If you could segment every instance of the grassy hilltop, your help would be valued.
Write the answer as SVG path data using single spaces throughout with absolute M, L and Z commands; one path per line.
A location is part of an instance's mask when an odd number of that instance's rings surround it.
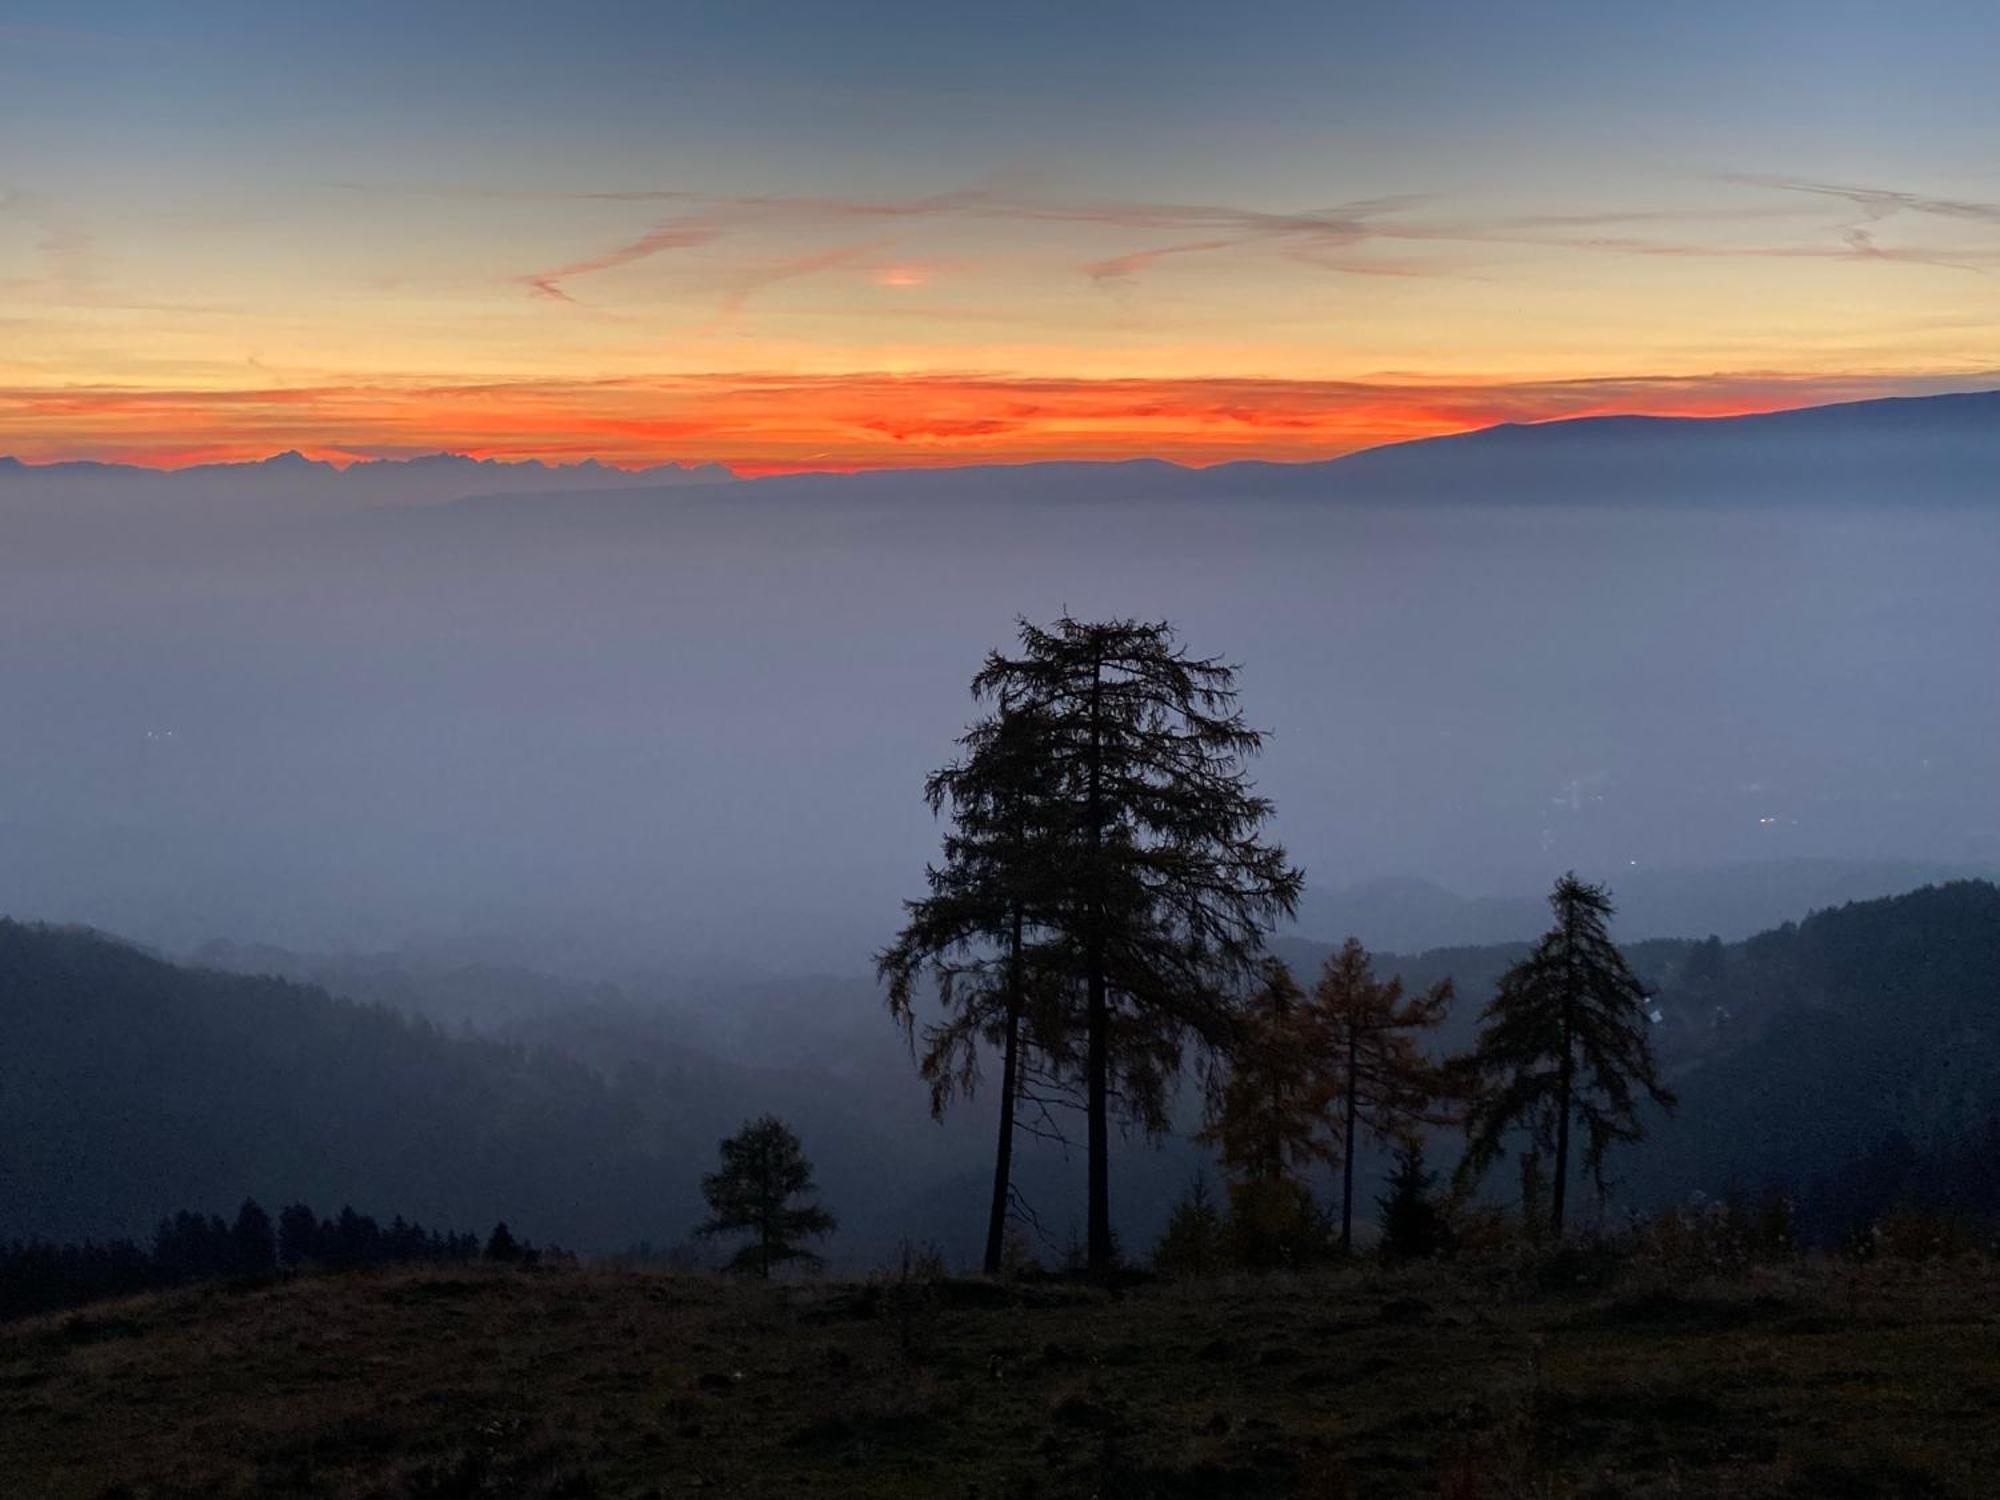
M 1059 1283 L 1003 1284 L 898 1278 L 771 1287 L 608 1270 L 398 1272 L 163 1294 L 0 1327 L 0 1470 L 7 1495 L 101 1499 L 175 1496 L 593 1497 L 1187 1497 L 1783 1497 L 1787 1500 L 1941 1500 L 1994 1494 L 2000 1455 L 2000 1268 L 1965 1262 L 1782 1265 L 1703 1282 L 1630 1274 L 1596 1289 L 1498 1269 L 1357 1270 L 1100 1291 Z

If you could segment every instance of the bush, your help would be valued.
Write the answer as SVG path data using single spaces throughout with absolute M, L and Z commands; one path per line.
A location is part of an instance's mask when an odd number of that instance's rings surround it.
M 1233 1183 L 1229 1188 L 1230 1210 L 1228 1236 L 1231 1258 L 1241 1268 L 1253 1270 L 1293 1269 L 1330 1259 L 1334 1253 L 1335 1231 L 1303 1185 L 1288 1178 Z

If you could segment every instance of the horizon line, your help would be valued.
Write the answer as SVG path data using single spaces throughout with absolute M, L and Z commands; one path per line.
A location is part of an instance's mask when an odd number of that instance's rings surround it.
M 1781 400 L 1728 410 L 1660 410 L 1638 405 L 1616 409 L 1501 418 L 1394 436 L 1305 457 L 1281 452 L 1234 452 L 1207 458 L 1141 450 L 1113 457 L 1087 450 L 1032 456 L 949 453 L 913 454 L 903 461 L 858 460 L 854 462 L 682 456 L 627 460 L 600 453 L 571 458 L 473 445 L 404 451 L 385 444 L 377 451 L 357 451 L 356 446 L 297 441 L 255 456 L 188 456 L 185 460 L 101 457 L 89 452 L 38 459 L 0 451 L 0 468 L 20 472 L 84 466 L 166 476 L 204 468 L 251 469 L 290 458 L 343 475 L 354 469 L 447 460 L 514 468 L 540 467 L 553 473 L 586 469 L 633 475 L 671 469 L 687 474 L 717 468 L 734 480 L 823 475 L 948 471 L 1064 465 L 1112 467 L 1148 462 L 1191 472 L 1248 463 L 1293 468 L 1336 462 L 1359 454 L 1508 428 L 1551 427 L 1620 420 L 1696 423 L 1724 422 L 1842 407 L 2000 395 L 2000 384 L 1963 389 L 1876 394 L 1832 400 Z

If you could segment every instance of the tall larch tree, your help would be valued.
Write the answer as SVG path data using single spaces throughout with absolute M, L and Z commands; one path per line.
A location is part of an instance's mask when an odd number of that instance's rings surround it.
M 1088 1183 L 1086 1261 L 1094 1274 L 1109 1272 L 1114 1256 L 1109 1197 L 1109 1134 L 1112 1100 L 1149 1131 L 1164 1129 L 1169 1092 L 1188 1044 L 1221 1049 L 1234 1039 L 1238 1004 L 1272 922 L 1294 910 L 1303 877 L 1261 833 L 1271 805 L 1253 792 L 1243 763 L 1263 744 L 1237 707 L 1233 670 L 1217 658 L 1196 658 L 1179 645 L 1169 624 L 1123 620 L 1086 623 L 1066 616 L 1046 628 L 1022 622 L 1017 654 L 992 653 L 973 683 L 975 697 L 1033 713 L 1043 762 L 1042 828 L 1049 857 L 1035 866 L 1050 927 L 1048 950 L 1079 983 Z
M 917 1064 L 930 1089 L 933 1115 L 941 1115 L 955 1096 L 975 1093 L 983 1046 L 1000 1054 L 999 1120 L 984 1258 L 986 1274 L 999 1273 L 1012 1201 L 1012 1163 L 1017 1108 L 1034 1055 L 1045 1071 L 1058 1072 L 1067 1036 L 1061 971 L 1050 964 L 1039 939 L 1049 919 L 1051 843 L 1044 726 L 1032 710 L 1002 701 L 995 712 L 977 723 L 959 740 L 960 758 L 928 778 L 924 794 L 934 814 L 950 814 L 942 862 L 927 868 L 928 896 L 906 904 L 906 925 L 894 944 L 877 956 L 891 1012 L 918 1048 L 917 999 L 924 977 L 933 979 L 942 1018 L 923 1027 Z
M 1305 994 L 1283 961 L 1268 957 L 1259 965 L 1258 980 L 1245 998 L 1223 1077 L 1210 1091 L 1206 1119 L 1197 1139 L 1215 1148 L 1229 1179 L 1230 1233 L 1238 1263 L 1258 1267 L 1294 1264 L 1319 1249 L 1323 1236 L 1320 1216 L 1301 1171 L 1326 1158 L 1328 1143 L 1318 1106 L 1319 1072 L 1305 1010 Z
M 729 1260 L 728 1269 L 769 1279 L 773 1268 L 794 1261 L 817 1267 L 821 1258 L 798 1242 L 831 1234 L 837 1225 L 833 1216 L 809 1196 L 815 1192 L 812 1166 L 804 1155 L 799 1137 L 779 1118 L 767 1114 L 746 1123 L 739 1133 L 720 1142 L 721 1169 L 702 1178 L 702 1190 L 712 1216 L 695 1231 L 702 1236 L 747 1233 L 753 1237 Z
M 1420 1038 L 1443 1022 L 1454 996 L 1451 980 L 1442 980 L 1421 995 L 1405 996 L 1400 979 L 1377 980 L 1369 953 L 1352 937 L 1325 964 L 1308 1004 L 1308 1043 L 1320 1084 L 1315 1110 L 1324 1119 L 1342 1166 L 1341 1249 L 1352 1250 L 1355 1161 L 1364 1141 L 1384 1146 L 1412 1139 L 1422 1126 L 1452 1123 L 1456 1119 L 1447 1106 L 1447 1071 L 1425 1053 Z
M 1326 1156 L 1316 1105 L 1317 1080 L 1304 1011 L 1305 994 L 1281 959 L 1266 958 L 1259 967 L 1259 979 L 1243 1004 L 1235 1043 L 1230 1050 L 1227 1074 L 1211 1097 L 1205 1122 L 1196 1139 L 1215 1148 L 1224 1168 L 1236 1178 L 1274 1183 Z
M 1675 1096 L 1659 1082 L 1649 1040 L 1644 989 L 1607 933 L 1614 907 L 1605 888 L 1582 881 L 1572 871 L 1559 879 L 1549 898 L 1556 922 L 1525 958 L 1506 973 L 1481 1016 L 1481 1030 L 1468 1066 L 1477 1088 L 1465 1119 L 1467 1146 L 1460 1173 L 1476 1177 L 1503 1155 L 1509 1133 L 1526 1132 L 1536 1151 L 1553 1157 L 1549 1223 L 1556 1237 L 1563 1233 L 1575 1127 L 1584 1131 L 1583 1161 L 1600 1193 L 1605 1190 L 1604 1160 L 1612 1144 L 1642 1139 L 1641 1098 L 1671 1109 Z

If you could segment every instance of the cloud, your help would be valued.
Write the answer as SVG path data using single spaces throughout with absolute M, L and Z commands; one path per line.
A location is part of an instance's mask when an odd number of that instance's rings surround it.
M 744 472 L 1067 458 L 1165 457 L 1196 464 L 1235 458 L 1313 459 L 1380 443 L 1508 422 L 1618 413 L 1721 415 L 1839 400 L 2000 384 L 2000 374 L 1803 374 L 1763 371 L 1572 380 L 1430 379 L 1405 374 L 1358 380 L 1127 377 L 1092 379 L 968 372 L 907 375 L 862 370 L 818 376 L 752 371 L 571 380 L 326 384 L 229 389 L 50 386 L 0 386 L 0 449 L 34 461 L 89 457 L 169 464 L 262 456 L 287 449 L 340 458 L 363 452 L 460 451 L 483 457 L 599 460 L 634 465 L 670 459 L 723 461 Z
M 1242 239 L 1215 239 L 1153 248 L 1085 264 L 1082 269 L 1094 280 L 1101 283 L 1128 279 L 1164 258 L 1234 248 L 1244 243 Z
M 1842 199 L 1861 209 L 1868 220 L 1879 221 L 1904 211 L 1964 221 L 2000 224 L 2000 202 L 1944 198 L 1891 189 L 1845 185 L 1762 174 L 1727 174 L 1724 180 L 1786 192 Z
M 677 204 L 687 213 L 601 255 L 518 278 L 536 294 L 566 301 L 565 279 L 754 227 L 808 233 L 863 221 L 888 225 L 944 219 L 1170 235 L 1180 238 L 1077 260 L 1080 272 L 1105 290 L 1131 287 L 1148 269 L 1175 258 L 1267 247 L 1300 264 L 1346 274 L 1412 277 L 1467 274 L 1466 251 L 1485 246 L 1519 246 L 1602 254 L 1671 257 L 1838 259 L 1979 270 L 2000 260 L 2000 251 L 1883 245 L 1875 236 L 1850 232 L 1904 211 L 1976 224 L 2000 223 L 2000 204 L 1755 174 L 1732 174 L 1724 180 L 1785 193 L 1836 198 L 1862 209 L 1862 221 L 1833 241 L 1743 243 L 1711 238 L 1652 239 L 1606 231 L 1650 225 L 1698 226 L 1796 220 L 1809 208 L 1771 205 L 1609 210 L 1471 217 L 1440 215 L 1432 195 L 1396 194 L 1301 210 L 1271 210 L 1216 203 L 1061 197 L 1001 183 L 906 197 L 708 193 L 667 189 L 611 190 L 548 195 L 574 200 Z M 1452 260 L 1379 254 L 1389 244 L 1432 247 Z M 811 267 L 820 255 L 846 260 L 838 249 L 788 257 L 787 261 Z M 739 311 L 743 297 L 732 292 L 722 318 Z
M 566 281 L 640 261 L 667 250 L 699 247 L 715 240 L 719 232 L 715 226 L 697 222 L 671 222 L 663 224 L 633 240 L 598 255 L 570 262 L 550 269 L 524 274 L 517 278 L 537 296 L 568 303 L 575 301 L 562 284 Z

